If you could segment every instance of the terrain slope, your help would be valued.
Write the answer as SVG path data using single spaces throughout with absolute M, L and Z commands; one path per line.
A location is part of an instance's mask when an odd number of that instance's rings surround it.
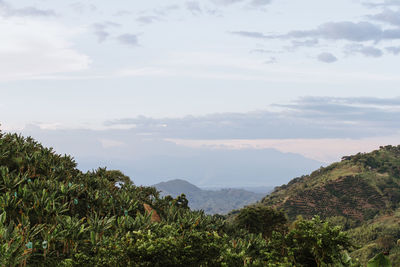
M 307 175 L 293 179 L 288 184 L 277 187 L 272 193 L 262 199 L 261 204 L 281 209 L 287 213 L 289 220 L 293 220 L 300 215 L 308 219 L 317 214 L 327 220 L 340 225 L 349 233 L 360 247 L 357 251 L 353 252 L 352 256 L 359 258 L 363 262 L 381 250 L 388 252 L 395 266 L 400 266 L 400 250 L 398 245 L 400 236 L 400 146 L 386 146 L 369 153 L 359 153 L 355 155 L 343 157 L 341 161 L 319 169 Z

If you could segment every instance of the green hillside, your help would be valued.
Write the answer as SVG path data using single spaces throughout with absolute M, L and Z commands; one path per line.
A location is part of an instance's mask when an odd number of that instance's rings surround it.
M 310 220 L 299 219 L 289 225 L 283 212 L 267 208 L 243 208 L 231 223 L 219 215 L 211 216 L 198 211 L 190 211 L 186 197 L 161 197 L 154 187 L 138 187 L 119 171 L 112 171 L 102 168 L 85 173 L 81 172 L 71 157 L 59 155 L 29 138 L 13 134 L 0 134 L 0 266 L 358 266 L 347 254 L 354 248 L 349 237 L 337 227 L 316 217 Z
M 300 215 L 306 218 L 310 218 L 316 215 L 343 226 L 361 247 L 352 255 L 364 261 L 383 249 L 390 253 L 390 257 L 396 265 L 400 267 L 400 251 L 396 243 L 400 236 L 400 219 L 399 215 L 400 197 L 400 146 L 386 146 L 370 153 L 360 153 L 356 155 L 343 157 L 342 161 L 320 169 L 308 175 L 293 179 L 286 185 L 278 187 L 269 195 L 262 200 L 262 204 L 271 207 L 282 209 L 287 213 L 289 219 L 293 220 Z
M 174 197 L 184 193 L 189 201 L 190 208 L 194 210 L 204 210 L 205 213 L 210 214 L 226 214 L 232 210 L 241 208 L 252 203 L 254 203 L 262 199 L 262 197 L 266 194 L 250 192 L 246 190 L 229 188 L 216 190 L 203 190 L 184 180 L 178 179 L 163 182 L 153 185 L 156 189 L 161 191 L 161 195 L 170 195 Z

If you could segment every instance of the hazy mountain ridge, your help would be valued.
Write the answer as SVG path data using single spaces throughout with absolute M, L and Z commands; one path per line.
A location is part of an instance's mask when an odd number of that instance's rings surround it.
M 245 190 L 244 189 L 228 188 L 217 190 L 204 190 L 184 180 L 178 179 L 162 182 L 153 186 L 158 190 L 160 190 L 162 195 L 170 195 L 174 197 L 184 193 L 189 201 L 189 206 L 194 210 L 203 210 L 207 213 L 212 214 L 225 214 L 232 210 L 241 208 L 252 203 L 254 203 L 262 199 L 265 194 L 263 193 L 256 193 Z
M 238 188 L 243 186 L 254 187 L 262 185 L 275 185 L 287 182 L 292 178 L 305 173 L 309 173 L 324 164 L 323 163 L 294 153 L 284 153 L 274 149 L 257 149 L 247 148 L 239 149 L 203 147 L 199 148 L 188 147 L 176 144 L 158 136 L 137 135 L 134 129 L 130 130 L 111 129 L 105 130 L 88 130 L 78 129 L 56 130 L 46 130 L 31 126 L 23 130 L 25 135 L 32 136 L 45 145 L 53 147 L 58 153 L 73 154 L 80 170 L 85 171 L 91 170 L 95 166 L 107 166 L 107 168 L 120 170 L 133 179 L 137 185 L 150 185 L 171 179 L 184 177 L 188 182 L 201 186 Z M 113 136 L 112 141 L 108 136 Z

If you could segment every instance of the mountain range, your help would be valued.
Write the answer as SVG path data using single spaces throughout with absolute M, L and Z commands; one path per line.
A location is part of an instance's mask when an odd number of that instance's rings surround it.
M 231 188 L 227 188 L 216 190 L 204 190 L 184 180 L 178 179 L 163 182 L 153 185 L 157 190 L 161 191 L 161 196 L 171 195 L 172 197 L 176 197 L 183 193 L 189 201 L 190 208 L 194 210 L 204 210 L 205 213 L 212 214 L 225 214 L 232 210 L 241 208 L 252 203 L 259 201 L 265 196 L 265 193 L 257 193 L 248 191 L 243 189 Z

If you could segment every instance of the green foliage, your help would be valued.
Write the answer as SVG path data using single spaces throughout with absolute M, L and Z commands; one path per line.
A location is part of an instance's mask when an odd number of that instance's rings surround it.
M 283 211 L 279 211 L 265 206 L 251 206 L 241 209 L 235 219 L 235 223 L 239 228 L 243 228 L 252 233 L 261 233 L 265 237 L 270 237 L 273 231 L 282 232 L 286 230 L 287 219 Z
M 350 266 L 351 260 L 344 261 L 345 250 L 350 248 L 345 235 L 337 229 L 329 226 L 318 219 L 298 222 L 287 234 L 286 218 L 283 212 L 263 207 L 247 208 L 240 212 L 237 221 L 230 223 L 223 217 L 218 215 L 210 216 L 201 211 L 190 211 L 185 194 L 177 197 L 161 197 L 155 188 L 135 186 L 128 177 L 118 171 L 112 171 L 102 168 L 85 173 L 76 169 L 76 164 L 72 158 L 55 154 L 51 149 L 45 148 L 32 139 L 13 134 L 0 134 L 0 266 L 291 266 L 304 263 L 299 253 L 311 255 L 316 263 L 328 265 L 340 261 L 343 265 Z M 160 223 L 152 220 L 152 213 L 157 213 L 161 219 Z M 145 211 L 144 204 L 150 205 L 152 212 Z
M 349 237 L 337 226 L 333 227 L 327 222 L 323 222 L 318 216 L 310 220 L 299 219 L 293 223 L 293 227 L 286 237 L 286 240 L 290 249 L 288 253 L 291 257 L 296 266 L 321 266 L 325 264 L 330 264 L 334 266 L 345 265 L 347 258 L 343 251 L 351 249 L 353 245 Z
M 391 267 L 392 265 L 389 259 L 382 253 L 380 253 L 375 256 L 367 263 L 367 267 Z

